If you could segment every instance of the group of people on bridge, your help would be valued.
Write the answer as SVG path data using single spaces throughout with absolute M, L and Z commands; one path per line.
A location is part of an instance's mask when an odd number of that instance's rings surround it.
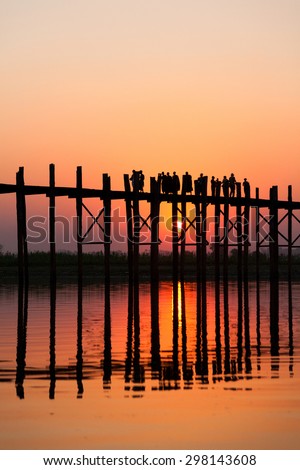
M 239 184 L 236 180 L 234 173 L 232 173 L 228 179 L 225 175 L 222 181 L 212 176 L 211 181 L 211 194 L 213 197 L 221 195 L 221 188 L 222 186 L 223 196 L 226 197 L 236 197 L 236 190 L 237 184 Z M 245 177 L 242 184 L 245 197 L 250 198 L 250 184 Z
M 220 180 L 214 176 L 212 176 L 210 181 L 211 187 L 211 197 L 217 197 L 221 196 L 221 189 L 224 197 L 229 198 L 236 196 L 236 190 L 238 183 L 233 172 L 229 177 L 225 176 Z M 169 171 L 166 173 L 162 172 L 158 174 L 158 181 L 160 185 L 160 189 L 163 194 L 177 194 L 181 188 L 181 183 L 179 177 L 174 170 L 172 176 Z M 201 173 L 200 175 L 194 182 L 195 195 L 207 196 L 208 177 Z M 132 184 L 134 190 L 137 183 L 139 192 L 144 190 L 144 176 L 142 171 L 133 170 L 132 175 L 130 178 Z M 192 177 L 187 171 L 182 177 L 182 193 L 193 193 L 193 182 Z M 250 184 L 245 177 L 242 185 L 245 198 L 250 198 Z

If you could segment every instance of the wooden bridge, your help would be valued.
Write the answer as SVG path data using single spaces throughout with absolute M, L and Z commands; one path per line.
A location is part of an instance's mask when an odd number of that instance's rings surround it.
M 248 291 L 248 259 L 249 253 L 250 209 L 254 208 L 256 215 L 254 248 L 256 260 L 257 309 L 259 313 L 260 254 L 263 246 L 269 248 L 271 354 L 279 355 L 279 249 L 284 246 L 287 250 L 288 269 L 289 331 L 292 339 L 292 251 L 297 245 L 300 235 L 294 235 L 300 223 L 297 213 L 300 209 L 300 202 L 292 201 L 292 186 L 288 187 L 288 200 L 278 200 L 278 186 L 271 187 L 269 199 L 261 199 L 257 187 L 253 197 L 241 195 L 241 183 L 236 183 L 236 197 L 221 196 L 219 188 L 213 196 L 207 193 L 207 179 L 200 195 L 195 180 L 193 192 L 186 193 L 185 174 L 183 178 L 181 192 L 162 194 L 160 178 L 150 177 L 150 192 L 140 191 L 136 174 L 132 179 L 132 189 L 129 176 L 124 174 L 124 190 L 112 190 L 110 176 L 104 173 L 102 189 L 84 188 L 82 184 L 82 167 L 77 167 L 75 187 L 59 187 L 55 185 L 55 166 L 49 165 L 49 186 L 38 186 L 26 185 L 24 179 L 24 168 L 20 168 L 16 175 L 16 184 L 0 184 L 0 194 L 12 193 L 16 195 L 17 236 L 18 243 L 19 309 L 18 331 L 21 345 L 28 301 L 28 259 L 26 195 L 44 195 L 49 198 L 50 285 L 51 293 L 50 318 L 50 341 L 55 335 L 56 269 L 56 197 L 75 198 L 76 206 L 78 273 L 78 325 L 82 324 L 83 244 L 88 243 L 87 236 L 94 225 L 98 225 L 103 233 L 104 258 L 105 286 L 105 309 L 104 314 L 106 361 L 110 365 L 111 354 L 110 285 L 110 259 L 112 239 L 112 225 L 111 208 L 113 200 L 124 201 L 126 210 L 127 241 L 130 320 L 133 324 L 135 347 L 139 351 L 140 314 L 139 303 L 139 257 L 141 245 L 145 244 L 141 238 L 141 229 L 146 226 L 150 233 L 150 240 L 151 288 L 151 323 L 153 331 L 159 331 L 159 286 L 160 208 L 162 201 L 172 206 L 172 251 L 173 305 L 175 314 L 178 306 L 178 280 L 184 281 L 186 249 L 188 245 L 186 234 L 192 227 L 195 231 L 196 270 L 197 290 L 197 350 L 201 358 L 200 362 L 207 363 L 207 285 L 207 220 L 208 208 L 213 211 L 215 297 L 216 301 L 216 331 L 220 331 L 220 280 L 223 287 L 225 349 L 229 350 L 228 262 L 230 247 L 235 246 L 237 250 L 238 318 L 238 337 L 241 342 L 243 327 L 246 352 L 250 345 Z M 93 216 L 83 200 L 95 197 L 100 203 L 99 215 Z M 83 233 L 83 209 L 92 217 L 92 225 Z M 153 362 L 157 362 L 155 355 L 159 348 L 159 333 L 152 337 Z M 149 205 L 149 214 L 146 218 L 140 214 L 140 201 L 146 201 Z M 23 381 L 23 353 L 21 348 L 16 362 L 21 364 L 19 382 Z M 194 205 L 195 215 L 191 218 L 187 213 L 187 203 Z M 178 331 L 178 314 L 173 315 L 173 330 Z M 235 223 L 229 218 L 230 208 L 235 212 Z M 235 231 L 236 243 L 231 243 L 229 234 Z M 280 226 L 287 223 L 287 235 L 283 234 Z M 268 231 L 261 231 L 261 221 L 268 227 Z M 183 223 L 179 230 L 178 220 Z M 98 220 L 103 216 L 103 224 Z M 263 208 L 269 214 L 262 213 Z
M 84 244 L 97 243 L 104 244 L 105 279 L 110 279 L 111 228 L 112 222 L 111 211 L 112 200 L 125 201 L 126 213 L 128 266 L 129 280 L 138 282 L 139 276 L 139 253 L 141 245 L 149 244 L 150 248 L 151 268 L 151 281 L 156 283 L 159 278 L 158 264 L 160 240 L 159 236 L 160 220 L 160 206 L 163 201 L 172 206 L 172 242 L 173 276 L 175 280 L 180 276 L 184 277 L 186 247 L 191 245 L 195 246 L 197 279 L 204 283 L 206 278 L 207 238 L 207 216 L 208 206 L 212 207 L 214 213 L 213 226 L 214 234 L 215 274 L 216 282 L 222 277 L 225 283 L 228 277 L 228 255 L 230 247 L 235 246 L 237 250 L 237 272 L 240 279 L 248 280 L 249 232 L 250 208 L 255 208 L 256 214 L 255 235 L 256 275 L 259 280 L 259 256 L 262 247 L 268 247 L 270 256 L 270 279 L 277 284 L 279 272 L 279 249 L 284 246 L 287 250 L 289 281 L 292 274 L 292 248 L 300 248 L 297 244 L 300 234 L 294 237 L 295 225 L 300 224 L 300 219 L 296 214 L 300 209 L 300 202 L 292 201 L 292 187 L 288 186 L 288 196 L 286 200 L 278 200 L 278 186 L 271 187 L 269 199 L 259 198 L 259 189 L 255 188 L 255 196 L 241 196 L 241 183 L 236 183 L 236 197 L 223 197 L 218 189 L 212 197 L 207 190 L 207 178 L 200 194 L 195 180 L 193 193 L 187 193 L 183 175 L 181 192 L 175 192 L 167 194 L 162 193 L 160 177 L 150 177 L 150 192 L 139 191 L 138 182 L 133 180 L 139 176 L 134 174 L 131 190 L 129 175 L 124 175 L 124 190 L 112 190 L 109 174 L 103 174 L 103 189 L 86 188 L 82 186 L 82 167 L 77 167 L 75 187 L 63 187 L 55 185 L 55 167 L 50 163 L 49 170 L 49 186 L 26 185 L 24 179 L 24 168 L 20 168 L 16 175 L 16 184 L 0 184 L 0 194 L 16 193 L 16 208 L 18 243 L 19 278 L 27 277 L 28 273 L 27 223 L 26 214 L 26 195 L 44 195 L 49 198 L 49 234 L 51 265 L 51 278 L 56 279 L 56 264 L 55 203 L 57 197 L 66 197 L 75 199 L 76 203 L 78 270 L 79 279 L 82 275 L 82 252 Z M 87 242 L 87 236 L 94 225 L 98 225 L 103 233 L 103 242 Z M 96 216 L 91 213 L 83 200 L 96 197 L 102 206 Z M 83 209 L 92 217 L 92 225 L 83 234 Z M 149 203 L 149 217 L 143 217 L 140 212 L 140 201 Z M 141 229 L 146 226 L 150 231 L 150 241 L 146 243 L 140 237 Z M 195 239 L 193 243 L 188 243 L 186 234 L 192 227 L 195 231 Z M 194 205 L 195 214 L 192 218 L 187 215 L 187 203 Z M 235 222 L 229 219 L 229 208 L 234 206 L 236 215 Z M 229 232 L 235 232 L 236 243 L 231 243 Z M 284 221 L 287 225 L 287 235 L 283 234 L 281 227 Z M 260 230 L 261 221 L 269 228 L 268 232 Z M 261 212 L 264 207 L 268 212 L 268 217 Z M 98 221 L 103 215 L 103 225 Z M 284 215 L 279 217 L 279 211 L 283 211 Z M 222 250 L 222 264 L 221 259 L 220 250 Z M 180 219 L 181 227 L 177 224 Z

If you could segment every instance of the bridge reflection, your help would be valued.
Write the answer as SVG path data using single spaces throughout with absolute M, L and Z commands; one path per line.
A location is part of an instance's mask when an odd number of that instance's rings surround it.
M 139 286 L 132 283 L 127 284 L 127 337 L 123 360 L 114 356 L 112 337 L 111 300 L 112 291 L 109 283 L 104 284 L 103 311 L 99 311 L 99 317 L 103 317 L 102 343 L 104 347 L 98 359 L 98 365 L 88 360 L 83 346 L 85 334 L 83 327 L 85 321 L 83 303 L 83 285 L 79 282 L 77 288 L 77 329 L 76 362 L 73 367 L 69 365 L 56 367 L 56 313 L 57 293 L 55 283 L 51 284 L 49 314 L 49 366 L 43 370 L 33 370 L 26 367 L 27 339 L 27 327 L 30 310 L 28 306 L 28 285 L 19 285 L 15 384 L 17 396 L 21 399 L 25 398 L 24 382 L 27 377 L 49 378 L 49 398 L 54 400 L 57 380 L 68 379 L 77 381 L 77 398 L 84 398 L 84 385 L 87 380 L 98 380 L 102 375 L 102 387 L 106 390 L 111 389 L 115 380 L 123 380 L 124 390 L 137 396 L 142 396 L 146 389 L 157 390 L 175 390 L 226 384 L 235 389 L 239 381 L 243 389 L 245 380 L 249 389 L 249 380 L 264 378 L 261 364 L 262 356 L 267 354 L 270 359 L 270 377 L 279 377 L 281 359 L 288 362 L 289 376 L 293 378 L 294 368 L 294 351 L 292 285 L 288 288 L 288 310 L 286 327 L 279 335 L 279 306 L 270 301 L 268 317 L 269 325 L 269 340 L 265 336 L 265 312 L 264 316 L 264 339 L 261 334 L 262 321 L 261 314 L 261 295 L 260 284 L 256 285 L 256 308 L 255 315 L 250 315 L 248 282 L 241 284 L 237 282 L 237 301 L 233 306 L 230 300 L 230 291 L 231 287 L 229 283 L 213 283 L 213 296 L 203 298 L 203 284 L 193 284 L 194 305 L 186 297 L 186 290 L 191 291 L 191 284 L 181 281 L 172 281 L 170 311 L 163 313 L 170 315 L 172 332 L 172 350 L 166 349 L 161 337 L 161 324 L 160 287 L 159 283 L 151 283 L 149 292 L 150 310 L 149 343 L 144 344 L 141 338 L 141 315 Z M 288 349 L 281 350 L 280 341 L 288 345 Z M 191 326 L 190 316 L 195 319 L 195 324 Z

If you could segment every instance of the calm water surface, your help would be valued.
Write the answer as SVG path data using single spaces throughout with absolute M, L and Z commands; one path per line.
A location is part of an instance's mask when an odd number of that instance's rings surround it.
M 103 285 L 88 285 L 79 293 L 76 285 L 63 285 L 51 297 L 49 288 L 32 286 L 22 297 L 16 286 L 4 285 L 0 287 L 0 412 L 1 419 L 0 444 L 2 449 L 214 449 L 273 449 L 299 449 L 300 439 L 300 284 L 292 285 L 292 304 L 289 300 L 287 283 L 280 284 L 279 324 L 270 330 L 269 283 L 261 283 L 259 300 L 254 282 L 239 297 L 236 282 L 229 283 L 228 291 L 221 286 L 220 297 L 216 296 L 214 282 L 207 285 L 206 315 L 197 298 L 197 286 L 193 283 L 177 284 L 161 282 L 158 293 L 147 283 L 139 285 L 138 301 L 126 284 L 112 284 L 109 299 Z

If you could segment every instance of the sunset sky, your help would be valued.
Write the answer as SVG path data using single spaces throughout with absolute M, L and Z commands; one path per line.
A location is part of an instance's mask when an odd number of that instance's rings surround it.
M 122 189 L 123 173 L 130 173 L 133 168 L 145 170 L 147 190 L 149 177 L 161 171 L 176 171 L 181 174 L 188 170 L 196 178 L 200 172 L 220 177 L 233 171 L 239 181 L 247 176 L 253 187 L 260 186 L 262 196 L 267 196 L 270 186 L 278 183 L 280 198 L 286 198 L 288 184 L 294 184 L 294 199 L 300 199 L 300 2 L 296 0 L 146 0 L 46 0 L 0 1 L 0 101 L 1 105 L 0 126 L 1 183 L 13 183 L 18 166 L 25 166 L 25 182 L 32 184 L 48 184 L 48 163 L 56 163 L 56 181 L 58 185 L 74 185 L 76 165 L 83 165 L 84 187 L 100 187 L 102 172 L 111 174 L 113 189 Z M 15 248 L 14 210 L 15 202 L 11 196 L 0 196 L 0 214 L 7 222 L 1 229 L 0 242 L 8 250 Z M 48 204 L 44 197 L 29 204 L 29 213 L 43 213 Z M 59 206 L 60 213 L 74 214 L 74 204 L 63 200 Z

